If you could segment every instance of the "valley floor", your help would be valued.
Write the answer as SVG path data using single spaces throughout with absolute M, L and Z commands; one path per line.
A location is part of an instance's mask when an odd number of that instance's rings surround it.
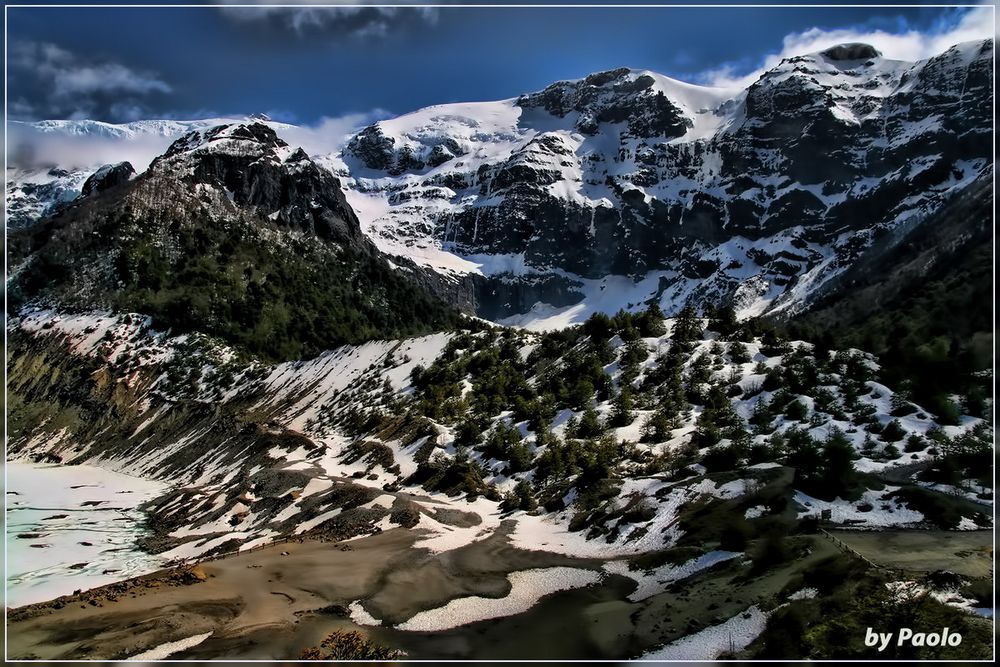
M 849 559 L 833 540 L 818 533 L 787 538 L 797 556 L 761 573 L 741 554 L 715 550 L 689 560 L 664 558 L 675 550 L 641 555 L 575 554 L 524 549 L 517 540 L 521 518 L 501 518 L 489 534 L 468 543 L 433 549 L 435 531 L 400 527 L 341 541 L 304 538 L 149 574 L 56 599 L 8 610 L 8 657 L 35 659 L 294 659 L 334 631 L 358 631 L 378 644 L 400 650 L 410 659 L 613 659 L 640 658 L 703 659 L 746 647 L 758 637 L 770 615 L 789 602 L 816 595 L 803 581 L 803 574 L 832 559 Z M 933 530 L 860 532 L 840 530 L 833 534 L 862 554 L 906 579 L 944 568 L 973 577 L 991 577 L 991 532 Z
M 171 575 L 162 572 L 139 579 L 140 583 L 108 599 L 99 589 L 71 601 L 29 606 L 13 613 L 9 628 L 9 657 L 45 659 L 74 658 L 115 659 L 137 656 L 168 643 L 211 633 L 199 643 L 169 656 L 173 659 L 287 659 L 320 642 L 330 631 L 360 629 L 378 642 L 403 649 L 409 658 L 633 658 L 654 646 L 742 613 L 760 598 L 777 593 L 788 580 L 790 571 L 778 570 L 734 590 L 730 584 L 741 568 L 734 566 L 689 579 L 670 594 L 635 603 L 627 599 L 637 586 L 630 578 L 602 569 L 603 562 L 511 547 L 503 529 L 487 539 L 447 552 L 434 554 L 414 546 L 417 532 L 399 528 L 341 543 L 309 541 L 280 544 L 202 564 L 205 581 L 175 586 Z M 542 580 L 559 575 L 570 589 L 525 601 L 526 611 L 437 631 L 407 631 L 394 627 L 430 609 L 445 626 L 464 617 L 439 619 L 446 602 L 460 596 L 479 596 L 480 619 L 511 597 L 508 572 L 539 571 Z M 789 568 L 794 571 L 837 552 L 831 542 L 815 537 L 812 552 Z

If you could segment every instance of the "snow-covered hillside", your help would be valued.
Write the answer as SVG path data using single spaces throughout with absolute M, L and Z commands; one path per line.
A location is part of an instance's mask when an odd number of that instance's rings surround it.
M 53 412 L 53 420 L 19 431 L 10 448 L 13 457 L 59 459 L 169 482 L 176 488 L 147 507 L 159 534 L 152 544 L 169 559 L 256 546 L 280 536 L 310 534 L 348 537 L 403 524 L 420 532 L 419 546 L 445 551 L 503 530 L 515 546 L 607 558 L 672 548 L 692 528 L 683 518 L 706 502 L 728 502 L 750 521 L 785 511 L 774 499 L 788 490 L 792 515 L 817 517 L 830 509 L 832 522 L 870 528 L 936 523 L 914 499 L 911 480 L 873 486 L 846 480 L 860 473 L 883 475 L 901 466 L 930 467 L 944 448 L 980 442 L 989 424 L 967 415 L 951 426 L 870 378 L 878 365 L 857 350 L 814 356 L 812 345 L 701 330 L 712 321 L 640 319 L 620 331 L 568 339 L 511 330 L 445 334 L 343 347 L 310 360 L 273 365 L 241 361 L 230 349 L 202 336 L 170 337 L 150 329 L 148 318 L 95 313 L 72 315 L 40 310 L 25 313 L 10 329 L 21 362 L 10 369 L 14 394 L 48 395 L 46 375 L 24 375 L 24 365 L 40 354 L 64 373 L 80 364 L 96 365 L 107 378 Z M 93 400 L 109 391 L 122 406 L 111 420 L 77 421 L 65 409 L 75 401 Z M 988 525 L 993 500 L 973 485 L 956 527 Z M 808 471 L 808 452 L 849 451 L 854 472 Z

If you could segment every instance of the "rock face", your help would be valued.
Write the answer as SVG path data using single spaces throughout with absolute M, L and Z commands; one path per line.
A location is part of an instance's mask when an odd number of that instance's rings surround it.
M 926 315 L 923 320 L 936 326 L 945 326 L 955 339 L 971 338 L 980 332 L 983 340 L 991 340 L 991 312 L 978 306 L 991 300 L 993 216 L 992 205 L 992 171 L 989 171 L 928 218 L 923 225 L 898 230 L 902 242 L 891 243 L 889 239 L 874 244 L 850 267 L 817 294 L 818 301 L 815 307 L 799 319 L 803 324 L 812 325 L 821 331 L 847 330 L 863 326 L 876 313 L 891 317 L 918 319 L 914 314 L 929 307 L 920 302 L 922 296 L 936 293 L 949 295 L 947 301 L 949 312 L 962 314 L 942 322 L 940 315 Z M 987 349 L 980 363 L 982 368 L 992 367 L 992 356 Z
M 624 123 L 629 133 L 637 137 L 659 137 L 672 138 L 682 136 L 692 125 L 692 121 L 685 116 L 681 108 L 667 98 L 662 90 L 656 87 L 657 80 L 651 73 L 634 73 L 625 67 L 593 74 L 579 81 L 555 83 L 540 92 L 518 98 L 517 105 L 523 108 L 541 108 L 560 119 L 575 114 L 574 128 L 583 134 L 592 136 L 598 133 L 602 123 Z
M 293 150 L 268 125 L 258 122 L 227 125 L 189 132 L 174 142 L 165 153 L 150 164 L 149 173 L 153 176 L 173 177 L 196 187 L 202 185 L 224 191 L 235 205 L 251 209 L 279 225 L 359 248 L 366 246 L 357 218 L 345 199 L 337 178 L 315 164 L 301 148 Z
M 132 164 L 126 161 L 112 165 L 104 165 L 88 178 L 84 183 L 81 190 L 81 197 L 91 196 L 127 182 L 136 174 Z
M 863 250 L 902 225 L 917 225 L 980 176 L 991 161 L 993 42 L 989 40 L 959 44 L 928 60 L 912 63 L 887 59 L 868 44 L 845 44 L 783 61 L 742 92 L 690 86 L 651 72 L 620 69 L 550 86 L 542 91 L 501 102 L 437 106 L 371 125 L 352 138 L 343 153 L 345 184 L 357 197 L 379 202 L 361 223 L 380 248 L 448 272 L 502 273 L 507 287 L 524 282 L 528 299 L 539 276 L 567 276 L 570 280 L 597 281 L 614 274 L 652 285 L 643 298 L 658 298 L 669 313 L 689 299 L 732 302 L 744 314 L 798 312 L 810 302 L 813 291 L 852 265 Z M 465 268 L 456 258 L 468 258 L 478 269 Z M 507 273 L 509 258 L 517 258 L 517 271 Z
M 579 291 L 581 284 L 577 281 L 556 275 L 547 275 L 527 276 L 515 278 L 502 275 L 494 276 L 478 276 L 473 276 L 475 287 L 475 304 L 477 314 L 489 320 L 500 320 L 526 313 L 537 303 L 542 303 L 557 307 L 571 306 L 580 302 L 583 298 Z
M 365 166 L 371 169 L 391 172 L 402 173 L 402 169 L 396 169 L 397 157 L 394 151 L 395 140 L 385 136 L 377 125 L 373 125 L 366 128 L 350 140 L 348 147 L 350 151 L 360 159 Z

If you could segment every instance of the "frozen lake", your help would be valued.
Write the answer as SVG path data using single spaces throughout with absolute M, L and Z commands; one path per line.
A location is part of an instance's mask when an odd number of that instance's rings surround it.
M 13 607 L 48 600 L 81 589 L 88 589 L 158 569 L 164 563 L 162 558 L 140 552 L 135 545 L 136 539 L 143 534 L 142 515 L 136 507 L 167 490 L 166 484 L 112 472 L 91 466 L 67 466 L 6 462 L 6 606 Z

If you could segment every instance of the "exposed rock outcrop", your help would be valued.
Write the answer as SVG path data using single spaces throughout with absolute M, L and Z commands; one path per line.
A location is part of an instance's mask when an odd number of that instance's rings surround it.
M 81 192 L 81 197 L 86 197 L 94 195 L 127 182 L 135 175 L 135 171 L 130 162 L 125 161 L 115 164 L 104 165 L 84 182 Z

